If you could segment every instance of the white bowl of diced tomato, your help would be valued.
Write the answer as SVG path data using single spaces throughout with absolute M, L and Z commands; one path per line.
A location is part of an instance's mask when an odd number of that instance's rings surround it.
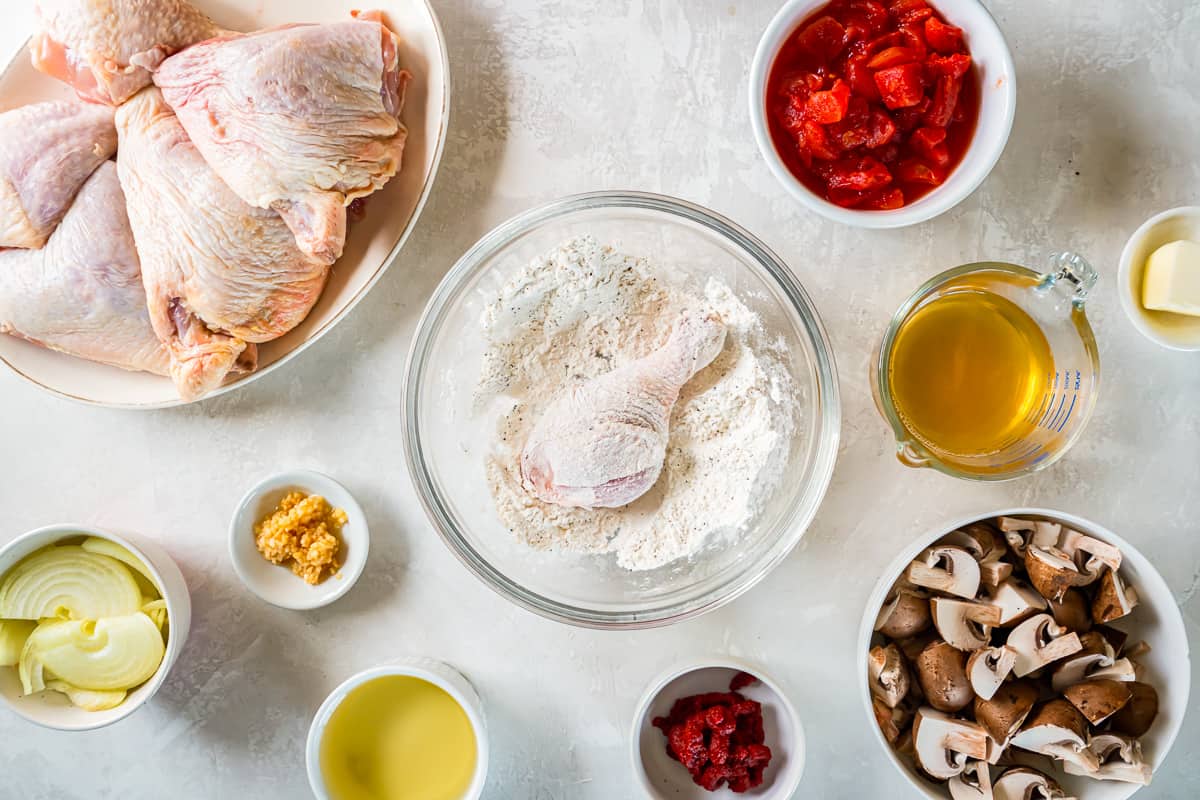
M 926 221 L 957 205 L 983 182 L 1005 149 L 1015 113 L 1016 85 L 1011 55 L 997 23 L 977 0 L 792 0 L 783 6 L 762 35 L 751 69 L 749 93 L 751 118 L 758 146 L 769 168 L 787 190 L 806 207 L 830 219 L 859 227 L 894 228 Z

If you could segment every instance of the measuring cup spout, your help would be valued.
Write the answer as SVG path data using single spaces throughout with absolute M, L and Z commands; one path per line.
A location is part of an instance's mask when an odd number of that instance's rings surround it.
M 1069 251 L 1054 252 L 1049 256 L 1047 273 L 1041 276 L 1040 290 L 1053 293 L 1056 299 L 1056 307 L 1061 308 L 1065 306 L 1081 307 L 1098 280 L 1098 274 L 1086 259 L 1080 255 Z

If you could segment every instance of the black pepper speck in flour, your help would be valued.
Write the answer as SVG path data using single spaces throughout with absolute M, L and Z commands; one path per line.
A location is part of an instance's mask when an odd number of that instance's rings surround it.
M 737 537 L 752 523 L 766 494 L 781 480 L 800 411 L 795 384 L 787 368 L 783 341 L 768 335 L 760 319 L 718 279 L 709 277 L 702 294 L 692 294 L 657 278 L 652 264 L 602 246 L 591 236 L 582 236 L 535 260 L 505 285 L 482 319 L 487 343 L 475 405 L 498 414 L 495 438 L 486 457 L 486 476 L 502 524 L 533 548 L 614 554 L 620 567 L 645 571 L 694 554 L 716 537 Z M 727 325 L 726 345 L 719 356 L 685 385 L 671 417 L 666 463 L 656 486 L 632 504 L 618 509 L 565 508 L 540 501 L 522 486 L 518 454 L 542 408 L 570 383 L 590 378 L 653 352 L 665 343 L 678 316 L 685 310 L 716 311 Z

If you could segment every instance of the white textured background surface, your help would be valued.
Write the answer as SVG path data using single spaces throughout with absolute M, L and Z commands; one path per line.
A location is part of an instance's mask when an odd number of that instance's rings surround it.
M 1200 6 L 1188 0 L 1125 2 L 989 2 L 1015 53 L 1019 92 L 1017 120 L 1007 151 L 983 188 L 939 220 L 899 232 L 868 232 L 833 226 L 801 211 L 767 173 L 749 136 L 744 84 L 755 41 L 778 4 L 764 0 L 438 0 L 454 70 L 452 128 L 442 169 L 422 222 L 390 272 L 345 323 L 287 368 L 231 396 L 184 409 L 140 414 L 87 409 L 45 395 L 6 372 L 0 375 L 0 542 L 45 523 L 73 520 L 126 527 L 160 538 L 185 571 L 195 602 L 192 636 L 173 674 L 152 704 L 108 730 L 72 735 L 49 732 L 0 713 L 0 798 L 286 798 L 307 796 L 302 745 L 311 716 L 327 692 L 349 674 L 401 653 L 429 654 L 456 664 L 482 689 L 493 736 L 488 798 L 633 798 L 625 737 L 636 698 L 652 675 L 681 658 L 721 651 L 759 662 L 790 684 L 807 726 L 809 763 L 799 796 L 817 798 L 912 797 L 872 741 L 854 683 L 856 626 L 877 572 L 911 538 L 951 516 L 1013 504 L 1042 504 L 1089 516 L 1135 542 L 1163 573 L 1183 611 L 1194 643 L 1200 629 L 1200 356 L 1163 351 L 1138 336 L 1119 311 L 1114 289 L 1117 257 L 1126 236 L 1152 212 L 1200 199 Z M 790 262 L 824 314 L 841 370 L 845 422 L 841 456 L 828 498 L 799 549 L 757 589 L 725 609 L 670 629 L 627 634 L 578 631 L 518 611 L 470 577 L 435 536 L 421 513 L 403 465 L 399 437 L 403 363 L 416 318 L 438 279 L 475 239 L 510 214 L 563 194 L 601 188 L 655 189 L 705 204 L 746 225 Z M 893 308 L 919 283 L 941 268 L 986 257 L 1036 264 L 1049 247 L 1087 254 L 1103 276 L 1089 310 L 1103 354 L 1104 384 L 1097 414 L 1077 448 L 1057 468 L 1017 483 L 983 487 L 902 468 L 891 455 L 890 437 L 871 404 L 867 376 L 869 346 Z M 358 587 L 330 609 L 304 614 L 267 607 L 240 586 L 226 557 L 226 524 L 242 491 L 264 474 L 296 465 L 326 470 L 358 495 L 373 529 L 372 557 Z M 1194 658 L 1192 714 L 1145 800 L 1200 796 L 1200 687 Z M 18 11 L 6 3 L 0 40 L 10 52 L 29 30 L 27 0 Z

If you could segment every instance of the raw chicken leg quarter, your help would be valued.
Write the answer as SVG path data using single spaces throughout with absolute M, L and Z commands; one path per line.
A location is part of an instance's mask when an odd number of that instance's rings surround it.
M 647 492 L 659 478 L 665 459 L 671 413 L 683 386 L 698 372 L 714 360 L 724 346 L 726 327 L 718 315 L 692 312 L 683 314 L 665 345 L 650 355 L 570 388 L 554 399 L 535 425 L 521 454 L 521 472 L 527 489 L 547 503 L 570 507 L 609 508 L 624 506 Z

